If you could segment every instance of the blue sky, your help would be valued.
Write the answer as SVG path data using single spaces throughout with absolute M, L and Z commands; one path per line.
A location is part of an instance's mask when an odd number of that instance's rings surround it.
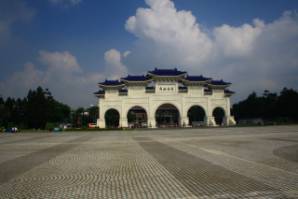
M 292 74 L 297 72 L 298 62 L 294 55 L 298 50 L 294 42 L 298 40 L 296 32 L 298 2 L 294 0 L 241 0 L 172 0 L 129 0 L 125 1 L 113 0 L 40 0 L 5 0 L 0 2 L 0 94 L 6 97 L 11 96 L 20 97 L 24 96 L 29 88 L 35 88 L 39 84 L 50 89 L 58 99 L 74 106 L 87 106 L 95 101 L 91 91 L 96 90 L 96 82 L 108 78 L 116 77 L 130 73 L 143 73 L 155 67 L 180 67 L 194 74 L 201 74 L 231 81 L 236 85 L 232 88 L 240 95 L 235 97 L 234 101 L 242 99 L 254 90 L 260 91 L 265 88 L 278 91 L 284 86 L 295 87 L 297 80 Z M 242 80 L 249 70 L 254 82 L 254 74 L 258 73 L 255 84 L 246 85 Z M 280 52 L 284 52 L 289 55 L 278 59 L 281 63 L 277 64 L 276 60 L 263 64 Z M 152 22 L 148 22 L 144 11 L 137 14 L 139 8 L 150 9 Z M 179 13 L 183 15 L 187 20 L 196 19 L 190 27 L 184 23 Z M 136 22 L 129 26 L 127 20 L 132 16 L 136 16 Z M 167 33 L 177 35 L 177 39 L 167 40 Z M 266 52 L 263 59 L 252 52 Z M 285 65 L 291 65 L 274 75 L 271 70 L 278 71 Z M 66 82 L 62 87 L 54 82 Z M 254 21 L 257 17 L 261 22 L 256 25 Z M 186 59 L 194 50 L 198 52 Z M 273 47 L 270 38 L 277 42 Z M 273 39 L 265 35 L 277 35 Z M 81 93 L 82 97 L 75 97 L 76 93 Z M 182 10 L 192 12 L 184 15 Z M 180 44 L 181 39 L 190 40 Z M 172 59 L 170 55 L 181 59 Z M 160 37 L 155 34 L 161 32 Z M 192 34 L 199 34 L 192 38 Z M 250 69 L 250 65 L 257 65 Z M 278 50 L 272 51 L 275 46 Z M 64 94 L 69 90 L 69 95 Z M 179 50 L 173 51 L 173 47 Z

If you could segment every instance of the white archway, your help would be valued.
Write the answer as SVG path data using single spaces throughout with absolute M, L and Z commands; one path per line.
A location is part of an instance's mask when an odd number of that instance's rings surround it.
M 159 105 L 155 112 L 155 116 L 156 126 L 159 127 L 177 127 L 181 125 L 180 123 L 180 119 L 181 115 L 179 109 L 174 105 L 170 103 L 166 103 Z
M 226 112 L 224 108 L 220 107 L 215 107 L 212 112 L 212 116 L 214 117 L 214 122 L 215 120 L 216 125 L 222 125 L 224 124 L 224 120 L 226 116 Z
M 106 110 L 104 115 L 105 121 L 105 127 L 108 128 L 118 128 L 120 125 L 120 113 L 117 109 L 113 108 L 111 108 Z
M 148 126 L 148 114 L 145 108 L 141 107 L 143 106 L 135 105 L 137 106 L 132 106 L 132 107 L 128 109 L 126 116 L 127 117 L 128 127 L 139 128 L 143 128 Z
M 188 120 L 189 122 L 189 126 L 202 126 L 205 124 L 206 112 L 205 110 L 202 106 L 198 105 L 193 105 L 188 109 L 187 114 Z

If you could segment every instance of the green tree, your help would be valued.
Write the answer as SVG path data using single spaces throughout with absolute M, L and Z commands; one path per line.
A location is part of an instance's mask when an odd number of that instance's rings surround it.
M 0 128 L 4 126 L 4 122 L 5 108 L 4 100 L 1 96 L 0 99 Z
M 99 108 L 96 106 L 92 106 L 87 109 L 87 110 L 89 114 L 89 117 L 88 122 L 91 123 L 96 123 L 97 119 L 99 116 Z
M 270 91 L 266 90 L 264 91 L 262 96 L 257 96 L 255 92 L 251 94 L 244 100 L 237 103 L 233 105 L 232 111 L 236 119 L 258 118 L 262 118 L 268 121 L 279 122 L 281 121 L 286 122 L 298 122 L 298 92 L 292 89 L 283 88 L 279 95 L 275 93 L 271 93 Z

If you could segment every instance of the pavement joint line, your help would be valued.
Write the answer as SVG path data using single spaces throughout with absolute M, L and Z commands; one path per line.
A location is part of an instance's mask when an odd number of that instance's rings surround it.
M 257 192 L 259 193 L 268 191 L 272 193 L 278 190 L 263 183 L 242 175 L 236 172 L 234 172 L 205 160 L 171 146 L 157 141 L 148 137 L 141 137 L 136 139 L 135 140 L 162 165 L 181 183 L 194 195 L 200 198 L 205 197 L 210 198 L 217 198 L 226 195 L 226 198 L 239 198 L 241 194 L 249 194 L 253 192 Z M 218 172 L 218 176 L 214 177 L 213 172 Z M 240 187 L 235 187 L 236 180 Z M 213 178 L 218 181 L 210 182 Z M 146 140 L 151 140 L 151 142 L 143 142 Z M 229 179 L 234 179 L 232 180 L 226 181 Z
M 29 138 L 22 139 L 9 141 L 0 142 L 1 145 L 4 145 L 15 144 L 19 142 L 23 142 L 26 141 L 30 142 L 31 141 L 35 141 L 41 139 L 43 139 L 51 137 L 50 135 L 44 135 L 42 136 L 37 136 Z
M 58 134 L 46 133 L 52 137 L 40 140 L 15 142 L 14 144 L 0 145 L 0 160 L 0 182 L 8 171 L 10 180 L 0 185 L 0 198 L 12 198 L 16 199 L 31 198 L 91 198 L 120 198 L 145 199 L 149 198 L 204 199 L 261 198 L 265 199 L 298 198 L 298 176 L 288 172 L 298 173 L 298 162 L 296 161 L 297 147 L 291 147 L 294 139 L 298 140 L 297 126 L 281 127 L 275 126 L 262 128 L 216 128 L 208 130 L 200 129 L 174 131 L 168 130 L 144 131 L 108 133 L 103 134 L 94 132 L 87 133 L 91 139 L 73 140 L 80 137 L 84 137 L 84 133 L 70 132 Z M 15 134 L 5 141 L 36 137 L 36 135 Z M 286 171 L 276 170 L 273 166 Z M 27 156 L 23 159 L 16 159 L 22 156 Z M 285 139 L 281 142 L 275 138 Z M 5 162 L 9 162 L 6 166 L 1 164 Z M 280 156 L 275 155 L 274 151 L 278 152 Z M 4 141 L 0 135 L 0 141 Z M 43 150 L 50 147 L 50 150 Z
M 66 143 L 63 143 L 48 147 L 44 149 L 33 152 L 26 155 L 15 158 L 16 159 L 9 160 L 0 164 L 0 185 L 1 185 L 18 176 L 47 161 L 69 150 L 73 147 L 74 147 L 80 144 L 78 143 L 72 146 L 68 146 L 64 144 Z M 86 136 L 80 136 L 66 142 L 76 142 L 78 139 L 82 142 L 92 138 L 88 135 L 84 135 Z M 54 152 L 55 153 L 51 152 L 55 148 Z M 38 159 L 35 157 L 39 157 Z
M 269 135 L 275 135 L 279 133 L 254 133 L 252 134 L 248 134 L 250 135 L 244 134 L 234 134 L 216 135 L 203 135 L 203 137 L 198 138 L 194 137 L 188 138 L 182 138 L 178 137 L 174 138 L 162 137 L 167 139 L 167 141 L 171 141 L 176 142 L 177 140 L 181 141 L 190 140 L 196 140 L 198 141 L 203 140 L 201 141 L 212 139 L 216 139 L 220 138 L 229 139 L 229 137 L 233 137 L 237 136 L 237 138 L 240 137 L 251 137 L 255 138 L 256 136 L 259 137 L 265 137 Z M 286 133 L 298 133 L 298 132 L 283 132 Z M 145 140 L 144 142 L 146 142 Z
M 245 159 L 235 156 L 232 155 L 224 152 L 211 149 L 201 148 L 195 147 L 197 146 L 190 144 L 186 144 L 192 147 L 200 149 L 206 152 L 215 154 L 216 155 L 221 155 L 236 159 L 254 164 L 256 165 L 265 167 L 276 170 L 287 173 L 291 175 L 293 175 L 298 176 L 298 174 L 293 172 L 288 171 L 280 168 L 270 166 L 265 164 L 259 163 Z

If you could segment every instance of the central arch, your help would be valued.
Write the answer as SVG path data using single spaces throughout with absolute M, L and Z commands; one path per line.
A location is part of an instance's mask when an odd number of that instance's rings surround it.
M 105 113 L 105 122 L 106 128 L 118 128 L 119 126 L 120 115 L 118 111 L 116 109 L 112 108 L 108 110 Z
M 129 127 L 136 128 L 142 128 L 147 127 L 147 114 L 145 109 L 139 106 L 135 106 L 131 108 L 130 108 L 127 114 L 127 119 Z
M 177 127 L 179 126 L 180 116 L 179 111 L 174 105 L 170 104 L 164 104 L 160 106 L 159 106 L 155 114 L 156 123 L 157 127 Z
M 224 109 L 220 107 L 216 107 L 213 111 L 212 116 L 213 114 L 214 120 L 215 118 L 216 125 L 223 125 L 224 117 L 225 117 L 225 113 Z
M 190 107 L 187 113 L 187 114 L 189 121 L 189 125 L 194 127 L 197 126 L 203 126 L 204 124 L 204 122 L 206 114 L 204 110 L 201 106 L 197 105 L 193 105 L 195 106 Z

